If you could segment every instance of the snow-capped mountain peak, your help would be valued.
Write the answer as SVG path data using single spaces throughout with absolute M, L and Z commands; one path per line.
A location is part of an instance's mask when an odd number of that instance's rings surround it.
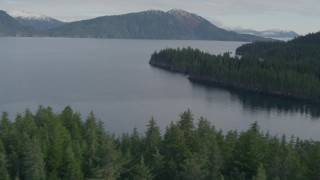
M 61 26 L 63 24 L 64 24 L 63 22 L 59 21 L 48 16 L 43 15 L 29 12 L 25 11 L 15 10 L 16 11 L 7 12 L 8 14 L 18 21 L 21 25 L 26 26 L 30 26 L 36 29 L 44 30 L 49 29 L 50 29 Z
M 201 17 L 197 15 L 186 11 L 181 9 L 173 9 L 171 10 L 170 10 L 166 13 L 168 13 L 175 16 L 186 17 L 192 17 L 198 20 L 203 20 L 203 18 L 201 18 Z
M 184 10 L 180 9 L 171 9 L 173 10 L 169 10 L 168 13 L 171 14 L 177 14 L 185 16 L 190 15 L 192 14 Z
M 171 9 L 173 10 L 169 10 L 167 13 L 174 15 L 184 16 L 188 17 L 189 16 L 195 16 L 195 14 L 193 14 L 181 9 Z
M 48 20 L 53 19 L 49 17 L 44 15 L 34 13 L 25 11 L 18 10 L 14 10 L 14 11 L 7 12 L 9 15 L 15 18 L 27 19 L 44 20 Z

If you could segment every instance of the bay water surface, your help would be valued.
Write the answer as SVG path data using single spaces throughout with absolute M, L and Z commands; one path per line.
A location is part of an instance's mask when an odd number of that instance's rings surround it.
M 118 135 L 124 132 L 131 132 L 135 126 L 142 134 L 149 120 L 153 116 L 164 133 L 166 127 L 172 121 L 177 121 L 181 113 L 189 108 L 194 115 L 195 123 L 201 115 L 211 121 L 217 129 L 221 129 L 225 131 L 234 130 L 242 131 L 248 129 L 250 124 L 257 121 L 263 131 L 275 135 L 299 136 L 304 139 L 320 140 L 320 112 L 319 105 L 301 101 L 285 99 L 252 93 L 230 90 L 218 87 L 208 87 L 190 82 L 185 75 L 174 73 L 151 67 L 148 62 L 153 52 L 164 48 L 189 47 L 198 48 L 203 51 L 215 54 L 219 54 L 228 51 L 234 53 L 235 49 L 243 43 L 239 42 L 207 41 L 143 40 L 95 39 L 48 38 L 0 38 L 0 111 L 7 111 L 14 120 L 16 113 L 23 113 L 26 107 L 35 112 L 39 105 L 52 107 L 55 112 L 61 111 L 65 106 L 69 105 L 77 112 L 81 112 L 83 120 L 92 110 L 105 124 L 107 130 Z

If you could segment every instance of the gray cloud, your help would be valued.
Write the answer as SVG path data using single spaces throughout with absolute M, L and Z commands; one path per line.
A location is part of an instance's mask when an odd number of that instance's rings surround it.
M 165 11 L 175 8 L 183 9 L 207 18 L 211 21 L 222 25 L 222 22 L 227 19 L 234 18 L 241 21 L 240 17 L 249 18 L 259 15 L 265 15 L 277 21 L 278 17 L 284 14 L 292 14 L 295 16 L 304 17 L 305 19 L 319 17 L 320 15 L 320 0 L 237 0 L 0 0 L 0 2 L 3 6 L 4 10 L 9 10 L 18 9 L 48 15 L 60 19 L 69 20 L 75 20 L 86 19 L 104 15 L 109 15 L 122 14 L 130 12 L 135 12 L 152 9 L 164 10 Z M 2 1 L 6 3 L 1 3 Z
M 213 13 L 217 15 L 247 14 L 266 13 L 278 12 L 295 13 L 310 15 L 320 15 L 320 2 L 317 0 L 271 0 L 268 1 L 264 0 L 53 0 L 55 1 L 49 0 L 5 0 L 4 2 L 15 4 L 23 3 L 37 8 L 41 8 L 45 9 L 49 7 L 53 7 L 58 8 L 55 13 L 61 12 L 61 14 L 71 13 L 74 11 L 95 11 L 92 13 L 97 13 L 96 11 L 115 14 L 119 14 L 136 10 L 136 11 L 150 9 L 155 9 L 166 10 L 174 8 L 178 8 L 185 9 L 190 11 L 208 13 Z
M 24 2 L 11 0 L 5 0 L 4 3 L 16 5 L 19 4 L 24 4 Z

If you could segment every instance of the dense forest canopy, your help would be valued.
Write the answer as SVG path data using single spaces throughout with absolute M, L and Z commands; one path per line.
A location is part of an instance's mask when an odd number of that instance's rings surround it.
M 236 53 L 243 57 L 232 57 L 228 52 L 221 55 L 213 55 L 199 51 L 200 50 L 191 48 L 165 49 L 154 53 L 151 58 L 150 64 L 159 67 L 173 71 L 188 73 L 191 80 L 199 82 L 211 83 L 253 91 L 276 95 L 316 101 L 320 100 L 320 36 L 320 32 L 315 34 L 311 34 L 304 37 L 300 37 L 288 42 L 257 42 L 243 45 L 237 49 Z
M 318 179 L 320 175 L 320 141 L 304 140 L 292 137 L 288 139 L 284 136 L 280 137 L 261 132 L 257 123 L 253 123 L 247 131 L 243 132 L 232 131 L 226 132 L 219 130 L 205 118 L 201 117 L 195 122 L 190 110 L 181 113 L 177 121 L 169 124 L 162 135 L 154 117 L 147 124 L 147 130 L 142 134 L 135 129 L 130 133 L 124 133 L 121 137 L 116 137 L 111 133 L 107 131 L 103 123 L 96 118 L 91 112 L 86 119 L 82 119 L 80 114 L 73 111 L 71 107 L 66 107 L 61 113 L 54 113 L 52 109 L 40 106 L 34 114 L 29 110 L 17 115 L 14 121 L 8 120 L 8 113 L 3 113 L 0 120 L 0 179 L 30 179 L 35 180 L 54 179 L 146 179 L 298 179 Z
M 320 32 L 312 34 L 309 34 L 305 36 L 301 36 L 287 42 L 255 42 L 243 45 L 236 50 L 236 54 L 243 55 L 250 55 L 266 59 L 275 60 L 282 60 L 287 62 L 296 61 L 311 61 L 320 62 Z

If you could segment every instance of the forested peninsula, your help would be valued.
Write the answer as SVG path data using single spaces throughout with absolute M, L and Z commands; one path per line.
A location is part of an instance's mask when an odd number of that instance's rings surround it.
M 285 97 L 289 97 L 320 102 L 320 32 L 297 38 L 288 42 L 256 42 L 243 45 L 236 50 L 236 54 L 241 56 L 232 57 L 229 52 L 219 55 L 212 55 L 208 53 L 204 53 L 197 49 L 188 48 L 168 49 L 164 49 L 158 52 L 154 52 L 150 59 L 149 63 L 154 66 L 176 72 L 185 73 L 189 75 L 189 79 L 192 81 L 210 84 L 215 84 L 233 88 L 241 89 Z
M 260 131 L 257 123 L 251 124 L 248 130 L 243 132 L 232 131 L 226 132 L 219 130 L 205 118 L 200 117 L 195 124 L 194 118 L 190 110 L 184 112 L 161 133 L 155 119 L 151 118 L 146 125 L 146 131 L 142 134 L 135 129 L 130 133 L 124 133 L 118 137 L 107 131 L 108 125 L 97 119 L 94 113 L 90 113 L 86 119 L 82 119 L 80 113 L 75 113 L 69 105 L 61 113 L 56 113 L 49 107 L 40 106 L 35 113 L 28 110 L 16 116 L 14 120 L 9 120 L 8 113 L 2 113 L 0 121 L 0 179 L 52 180 L 67 179 L 73 180 L 90 179 L 129 179 L 136 180 L 197 179 L 201 180 L 212 179 L 238 180 L 245 179 L 288 179 L 292 180 L 311 179 L 318 179 L 320 175 L 320 141 L 306 140 L 292 137 L 290 138 L 274 136 Z

